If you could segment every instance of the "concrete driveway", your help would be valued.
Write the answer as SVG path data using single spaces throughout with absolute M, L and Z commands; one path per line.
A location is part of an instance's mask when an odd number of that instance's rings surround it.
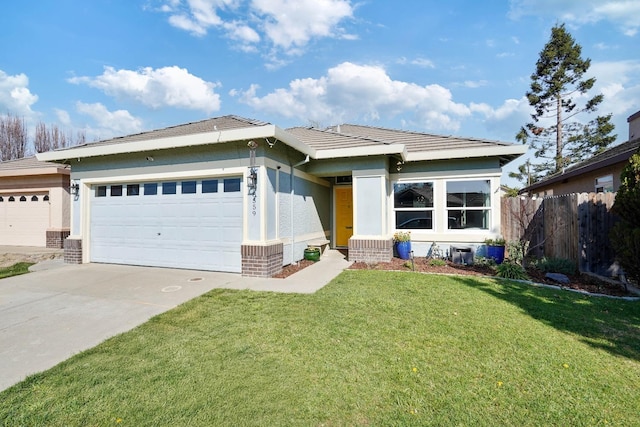
M 96 264 L 70 265 L 58 260 L 48 261 L 34 266 L 36 271 L 23 275 L 0 280 L 0 391 L 25 379 L 28 375 L 48 369 L 77 353 L 90 348 L 110 337 L 132 329 L 154 316 L 215 288 L 244 289 L 280 292 L 312 293 L 325 285 L 350 264 L 337 252 L 333 252 L 320 262 L 284 279 L 245 278 L 238 274 L 116 265 Z

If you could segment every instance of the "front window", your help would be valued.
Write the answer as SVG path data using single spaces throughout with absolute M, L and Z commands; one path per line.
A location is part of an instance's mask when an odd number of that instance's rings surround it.
M 433 220 L 434 194 L 432 182 L 415 182 L 411 183 L 394 183 L 394 197 L 395 229 L 433 229 Z
M 448 229 L 468 229 L 472 228 L 481 229 L 489 229 L 491 188 L 489 180 L 476 180 L 472 181 L 450 181 L 446 183 L 447 193 L 447 217 Z

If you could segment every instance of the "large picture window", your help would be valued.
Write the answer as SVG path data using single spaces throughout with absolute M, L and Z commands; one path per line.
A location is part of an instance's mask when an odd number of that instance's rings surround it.
M 394 197 L 395 229 L 433 229 L 433 220 L 434 194 L 432 182 L 420 182 L 404 183 L 394 183 Z
M 448 229 L 467 229 L 471 228 L 482 229 L 489 229 L 491 189 L 489 180 L 475 180 L 473 181 L 449 181 L 446 185 L 447 193 L 446 197 L 447 203 Z

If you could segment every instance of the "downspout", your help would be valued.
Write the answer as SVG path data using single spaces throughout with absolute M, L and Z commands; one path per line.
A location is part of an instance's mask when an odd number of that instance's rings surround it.
M 295 261 L 295 241 L 294 218 L 294 197 L 295 193 L 294 188 L 295 181 L 294 178 L 295 172 L 295 168 L 307 163 L 311 160 L 308 154 L 306 158 L 302 161 L 295 164 L 291 165 L 290 185 L 291 189 L 290 205 L 291 221 L 291 264 L 293 265 Z

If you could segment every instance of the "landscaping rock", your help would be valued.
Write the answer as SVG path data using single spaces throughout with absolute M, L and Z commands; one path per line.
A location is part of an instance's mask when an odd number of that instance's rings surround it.
M 560 273 L 546 273 L 545 277 L 558 283 L 564 284 L 568 284 L 570 283 L 570 279 L 565 275 Z

